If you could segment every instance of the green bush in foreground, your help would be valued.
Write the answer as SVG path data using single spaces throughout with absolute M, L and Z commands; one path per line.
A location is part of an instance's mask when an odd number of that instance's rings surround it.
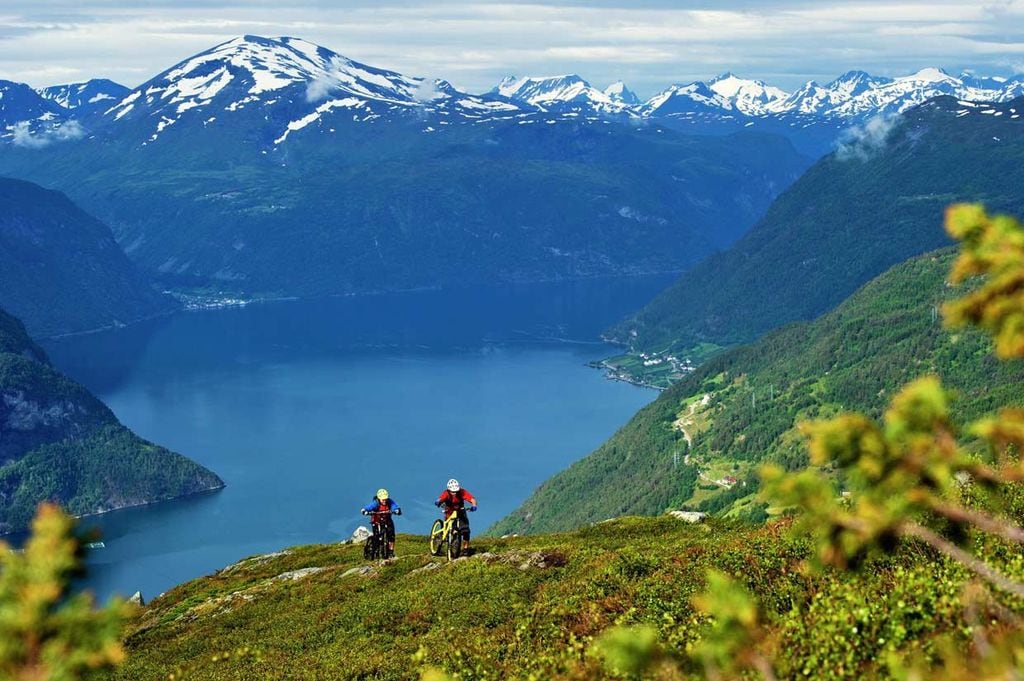
M 113 669 L 125 656 L 120 639 L 127 606 L 116 602 L 100 610 L 94 610 L 91 597 L 85 594 L 68 597 L 66 591 L 69 581 L 79 568 L 79 544 L 72 534 L 74 522 L 54 505 L 43 504 L 32 524 L 33 533 L 22 553 L 14 552 L 0 541 L 0 679 L 15 681 L 76 681 L 96 672 Z

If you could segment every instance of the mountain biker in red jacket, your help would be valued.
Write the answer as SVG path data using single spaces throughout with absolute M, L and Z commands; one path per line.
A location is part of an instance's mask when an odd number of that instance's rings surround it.
M 381 488 L 377 492 L 373 501 L 361 510 L 363 515 L 369 515 L 376 535 L 383 536 L 387 544 L 389 558 L 394 557 L 395 535 L 395 528 L 393 515 L 401 515 L 402 511 L 397 502 L 390 498 L 388 490 Z
M 477 499 L 467 490 L 462 488 L 457 479 L 451 479 L 447 482 L 446 489 L 435 502 L 435 506 L 444 507 L 444 514 L 446 521 L 453 512 L 458 514 L 463 542 L 463 550 L 468 553 L 470 545 L 470 528 L 465 504 L 469 504 L 469 511 L 477 511 Z

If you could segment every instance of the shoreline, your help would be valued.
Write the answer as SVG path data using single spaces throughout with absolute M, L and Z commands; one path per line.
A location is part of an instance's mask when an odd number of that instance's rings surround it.
M 202 489 L 172 497 L 128 504 L 108 509 L 70 516 L 77 521 L 98 517 L 119 511 L 175 502 L 203 495 L 211 495 L 221 491 L 227 487 L 227 483 L 222 481 L 220 485 Z M 30 527 L 9 532 L 0 532 L 0 541 L 11 537 L 19 539 L 27 538 L 30 533 Z M 61 506 L 62 510 L 67 511 Z

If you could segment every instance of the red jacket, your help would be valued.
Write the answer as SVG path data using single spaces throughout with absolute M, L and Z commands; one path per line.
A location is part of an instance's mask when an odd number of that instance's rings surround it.
M 476 506 L 477 502 L 474 496 L 466 489 L 462 489 L 458 492 L 452 493 L 446 490 L 439 496 L 438 500 L 444 508 L 445 519 L 449 518 L 452 512 L 465 508 L 467 501 L 470 506 Z

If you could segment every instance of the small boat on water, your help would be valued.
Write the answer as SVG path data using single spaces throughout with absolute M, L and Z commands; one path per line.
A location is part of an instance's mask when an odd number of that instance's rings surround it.
M 105 543 L 101 541 L 92 542 L 85 544 L 85 547 L 89 549 L 98 549 L 105 548 Z

